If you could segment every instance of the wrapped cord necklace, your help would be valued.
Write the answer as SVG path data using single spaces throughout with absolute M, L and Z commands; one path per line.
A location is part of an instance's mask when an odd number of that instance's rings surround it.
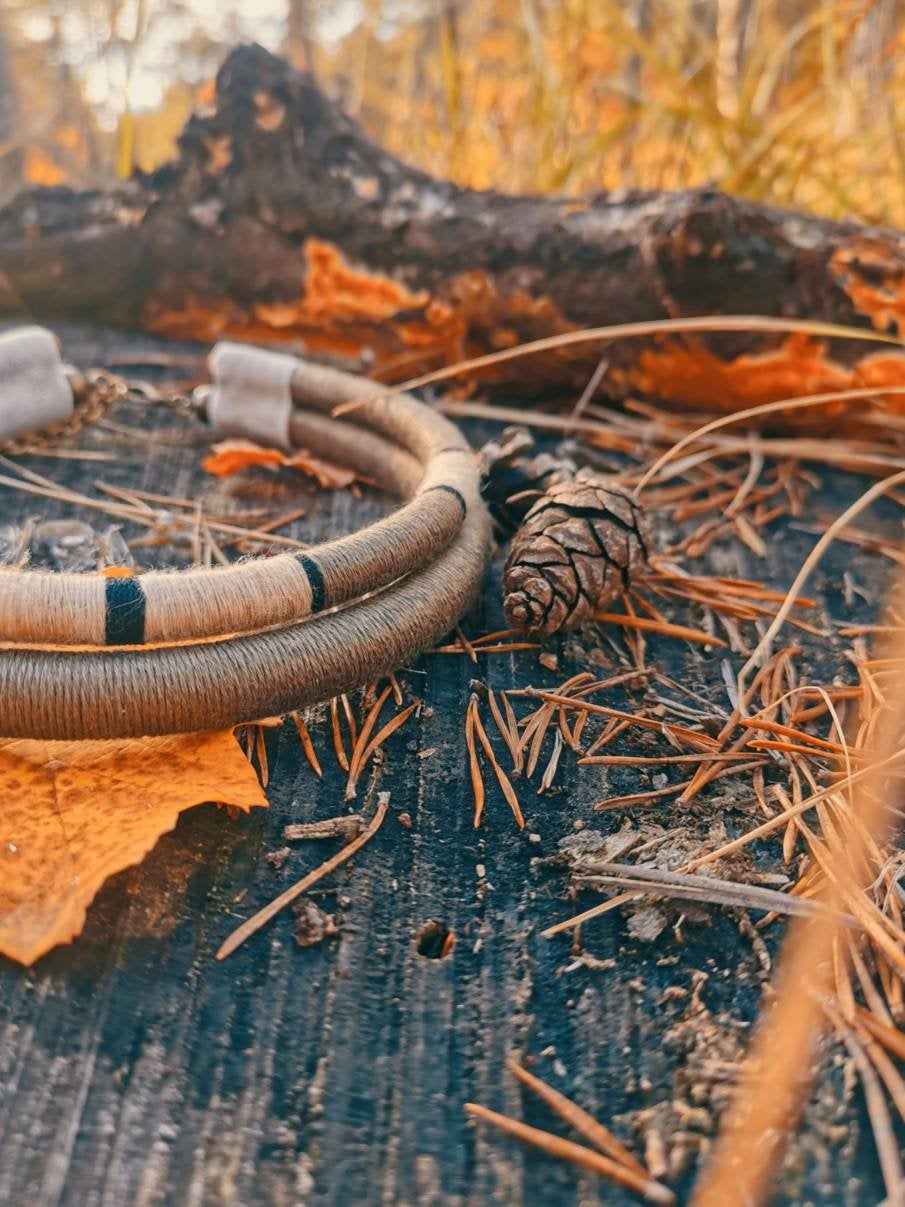
M 479 470 L 467 442 L 454 426 L 413 398 L 353 375 L 245 345 L 218 344 L 210 355 L 211 385 L 195 393 L 216 436 L 243 435 L 271 446 L 298 447 L 343 463 L 406 501 L 397 511 L 360 531 L 300 553 L 252 559 L 228 567 L 148 572 L 124 578 L 0 568 L 0 736 L 45 738 L 110 738 L 219 728 L 317 702 L 386 673 L 427 647 L 457 622 L 479 589 L 489 550 L 489 521 L 479 493 Z M 111 396 L 125 396 L 127 385 L 107 376 L 82 379 L 63 365 L 55 337 L 39 328 L 24 328 L 0 338 L 0 440 L 40 428 L 71 431 Z M 359 403 L 346 419 L 331 418 L 333 408 L 350 401 Z

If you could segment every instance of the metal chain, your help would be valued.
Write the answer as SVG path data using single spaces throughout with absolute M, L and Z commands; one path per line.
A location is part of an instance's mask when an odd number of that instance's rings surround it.
M 74 410 L 70 418 L 36 433 L 0 442 L 0 453 L 9 456 L 39 453 L 65 439 L 74 437 L 88 427 L 102 420 L 115 405 L 128 399 L 154 405 L 164 405 L 188 412 L 197 410 L 198 404 L 192 396 L 173 391 L 161 391 L 142 382 L 132 382 L 102 369 L 91 369 L 83 375 L 77 373 L 70 376 L 75 398 Z

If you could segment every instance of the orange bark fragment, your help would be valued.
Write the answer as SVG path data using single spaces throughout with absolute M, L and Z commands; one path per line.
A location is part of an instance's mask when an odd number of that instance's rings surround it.
M 524 288 L 502 293 L 492 275 L 482 270 L 465 271 L 449 280 L 444 299 L 432 297 L 427 290 L 412 291 L 387 275 L 351 265 L 336 245 L 311 237 L 304 245 L 300 268 L 301 296 L 277 302 L 261 303 L 244 312 L 227 298 L 213 305 L 189 298 L 181 309 L 147 314 L 148 328 L 172 337 L 211 341 L 226 338 L 263 342 L 303 341 L 308 352 L 358 361 L 366 351 L 373 356 L 374 372 L 394 366 L 402 353 L 415 353 L 406 357 L 404 375 L 455 360 L 486 347 L 507 347 L 532 338 L 573 329 L 550 298 L 532 296 Z M 546 362 L 559 367 L 574 358 L 573 352 L 552 352 Z
M 249 440 L 232 439 L 213 444 L 211 453 L 202 462 L 203 469 L 217 477 L 229 476 L 253 466 L 287 467 L 296 469 L 314 478 L 320 487 L 326 489 L 341 489 L 349 486 L 357 479 L 354 471 L 302 451 L 288 455 L 277 449 L 262 447 Z
M 88 906 L 107 877 L 142 860 L 161 835 L 173 828 L 181 811 L 210 800 L 227 803 L 243 810 L 268 805 L 254 771 L 242 753 L 231 730 L 218 732 L 112 741 L 43 742 L 30 739 L 0 741 L 0 953 L 28 965 L 58 944 L 70 941 L 82 930 Z
M 777 347 L 761 353 L 744 354 L 729 362 L 718 358 L 700 341 L 679 343 L 673 340 L 642 351 L 637 364 L 629 369 L 613 369 L 610 381 L 646 395 L 700 411 L 730 412 L 781 399 L 869 385 L 905 385 L 905 354 L 885 352 L 864 356 L 851 368 L 830 358 L 825 343 L 802 334 L 792 334 Z M 831 416 L 845 411 L 847 403 L 827 403 L 820 413 Z
M 381 322 L 409 310 L 420 310 L 427 306 L 431 296 L 424 290 L 412 293 L 401 284 L 382 274 L 351 267 L 335 245 L 311 237 L 305 244 L 306 269 L 303 296 L 297 309 L 298 321 L 303 325 L 328 326 L 359 321 Z M 266 308 L 258 307 L 259 316 L 266 314 Z
M 857 311 L 869 318 L 874 328 L 879 331 L 897 333 L 905 331 L 905 263 L 880 242 L 866 237 L 857 237 L 838 248 L 830 259 L 829 270 L 839 286 L 848 296 Z
M 300 266 L 300 297 L 256 305 L 246 312 L 227 300 L 206 306 L 190 299 L 182 310 L 147 316 L 150 328 L 177 338 L 205 339 L 232 338 L 259 342 L 302 341 L 309 353 L 358 362 L 366 352 L 371 358 L 373 375 L 394 381 L 471 355 L 577 329 L 553 299 L 543 293 L 541 279 L 523 280 L 513 289 L 485 269 L 464 270 L 445 281 L 441 298 L 423 289 L 414 291 L 385 274 L 350 264 L 337 245 L 312 237 L 303 244 Z M 661 339 L 638 349 L 637 358 L 624 367 L 616 363 L 607 371 L 606 386 L 617 396 L 636 394 L 696 411 L 729 412 L 784 398 L 861 386 L 905 384 L 905 354 L 887 350 L 867 353 L 850 366 L 833 358 L 825 341 L 794 333 L 772 347 L 724 361 L 699 338 Z M 830 262 L 830 272 L 856 308 L 879 330 L 905 329 L 905 267 L 865 237 L 838 248 Z M 530 380 L 538 390 L 547 382 L 560 388 L 569 379 L 580 389 L 594 368 L 600 349 L 582 352 L 568 345 L 531 358 Z M 502 364 L 481 371 L 481 381 L 512 380 L 512 365 Z M 828 404 L 819 414 L 829 417 L 846 412 L 846 403 Z M 901 399 L 889 402 L 900 413 Z

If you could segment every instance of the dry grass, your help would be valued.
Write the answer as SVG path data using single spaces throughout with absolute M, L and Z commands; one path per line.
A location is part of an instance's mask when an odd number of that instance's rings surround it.
M 327 46 L 312 27 L 313 61 L 319 79 L 388 149 L 436 174 L 469 186 L 569 195 L 619 187 L 678 188 L 709 183 L 754 200 L 871 222 L 905 225 L 905 119 L 895 101 L 905 82 L 903 14 L 891 0 L 763 0 L 756 4 L 722 0 L 499 0 L 402 7 L 387 0 L 367 0 L 357 25 L 339 44 Z M 35 183 L 92 183 L 100 170 L 125 174 L 135 162 L 147 170 L 170 156 L 191 99 L 185 79 L 205 74 L 223 51 L 206 31 L 184 46 L 173 66 L 165 101 L 157 112 L 124 113 L 115 135 L 98 124 L 111 118 L 82 101 L 64 115 L 52 101 L 54 69 L 45 44 L 29 42 L 36 27 L 23 20 L 31 6 L 0 0 L 0 14 L 14 49 L 13 74 L 22 104 L 35 114 L 20 146 L 24 174 Z M 114 17 L 108 29 L 103 18 L 85 44 L 66 47 L 80 81 L 94 68 L 109 40 L 127 38 L 131 59 L 141 63 L 147 30 Z M 216 37 L 229 42 L 228 10 L 233 6 L 253 34 L 255 17 L 250 3 L 228 5 Z
M 837 0 L 815 5 L 783 0 L 748 5 L 732 0 L 642 0 L 630 5 L 614 0 L 498 0 L 491 4 L 445 5 L 425 20 L 404 23 L 394 38 L 380 37 L 384 5 L 370 4 L 363 24 L 333 56 L 319 55 L 318 68 L 343 85 L 352 108 L 389 148 L 436 173 L 473 186 L 574 194 L 614 187 L 674 188 L 709 183 L 759 201 L 880 222 L 905 223 L 905 127 L 893 101 L 903 86 L 902 15 L 889 0 Z

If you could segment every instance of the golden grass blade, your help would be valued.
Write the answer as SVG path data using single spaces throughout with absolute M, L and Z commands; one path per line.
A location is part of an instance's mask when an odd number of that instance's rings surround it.
M 756 647 L 737 675 L 737 692 L 741 710 L 745 711 L 747 692 L 747 678 L 769 652 L 775 637 L 793 607 L 796 599 L 826 550 L 832 543 L 837 533 L 873 502 L 895 486 L 905 483 L 905 471 L 901 471 L 876 483 L 866 491 L 830 524 L 805 559 L 776 614 Z
M 740 422 L 784 411 L 806 409 L 836 401 L 868 400 L 882 394 L 905 394 L 905 386 L 899 387 L 885 387 L 881 390 L 875 387 L 862 387 L 828 392 L 805 396 L 796 396 L 752 407 L 722 416 L 704 424 L 684 436 L 652 463 L 644 472 L 635 487 L 635 492 L 638 496 L 671 460 L 691 444 L 713 432 Z
M 618 339 L 697 332 L 775 332 L 787 334 L 808 334 L 820 338 L 832 338 L 881 343 L 905 348 L 905 342 L 897 337 L 865 328 L 858 328 L 824 322 L 753 315 L 729 315 L 725 316 L 698 316 L 675 319 L 662 319 L 611 325 L 561 333 L 488 354 L 463 360 L 437 370 L 404 381 L 393 389 L 412 390 L 502 363 L 553 350 L 588 343 Z M 334 418 L 343 415 L 372 399 L 362 398 L 342 404 L 331 411 Z
M 710 1159 L 699 1179 L 692 1198 L 693 1207 L 722 1207 L 726 1202 L 766 1203 L 782 1153 L 797 1123 L 815 1071 L 814 1060 L 826 1023 L 823 1004 L 834 993 L 833 953 L 843 941 L 842 924 L 831 915 L 792 921 L 780 955 L 771 1007 L 758 1024 L 730 1106 L 725 1113 Z M 838 910 L 865 900 L 863 877 L 870 864 L 867 855 L 870 836 L 886 832 L 892 820 L 885 803 L 883 768 L 900 755 L 897 745 L 905 728 L 905 693 L 900 692 L 880 714 L 874 733 L 872 765 L 845 778 L 852 795 L 850 806 L 838 815 L 839 841 L 827 848 L 832 874 L 825 878 L 816 899 Z M 905 659 L 905 634 L 898 634 L 889 653 Z M 792 811 L 786 811 L 777 818 L 784 825 Z M 838 794 L 841 786 L 837 783 L 829 792 Z

